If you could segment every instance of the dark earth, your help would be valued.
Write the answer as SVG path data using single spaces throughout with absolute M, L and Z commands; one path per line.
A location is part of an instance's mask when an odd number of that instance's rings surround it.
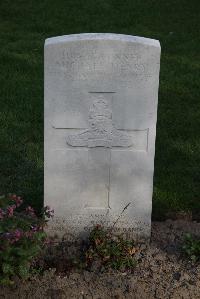
M 200 238 L 200 223 L 182 220 L 168 220 L 164 222 L 153 222 L 152 227 L 152 235 L 150 244 L 148 249 L 139 252 L 137 257 L 138 261 L 137 265 L 133 273 L 123 273 L 115 271 L 104 272 L 100 271 L 98 265 L 94 265 L 90 271 L 82 270 L 70 270 L 63 275 L 54 269 L 47 270 L 41 275 L 36 275 L 24 283 L 18 279 L 13 286 L 0 288 L 0 298 L 6 298 L 10 299 L 15 298 L 25 298 L 38 299 L 42 298 L 61 299 L 65 298 L 92 299 L 107 299 L 109 298 L 118 299 L 122 298 L 145 299 L 157 298 L 162 299 L 195 299 L 200 298 L 200 263 L 190 261 L 188 257 L 184 257 L 181 252 L 181 247 L 185 233 L 192 233 Z

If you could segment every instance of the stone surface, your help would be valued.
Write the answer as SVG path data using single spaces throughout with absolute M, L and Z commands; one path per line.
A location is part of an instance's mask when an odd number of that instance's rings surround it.
M 114 230 L 125 233 L 128 237 L 141 238 L 148 238 L 150 234 L 155 144 L 160 55 L 160 45 L 158 41 L 145 38 L 114 34 L 82 34 L 57 37 L 47 39 L 45 43 L 45 163 L 44 190 L 45 204 L 55 209 L 55 217 L 49 227 L 49 231 L 61 234 L 68 233 L 73 236 L 81 234 L 82 236 L 96 223 L 102 224 L 109 227 L 114 225 Z

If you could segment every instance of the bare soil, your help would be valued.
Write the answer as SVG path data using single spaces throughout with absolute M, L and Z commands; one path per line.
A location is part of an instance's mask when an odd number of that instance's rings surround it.
M 200 263 L 191 263 L 188 259 L 183 257 L 180 250 L 184 234 L 189 232 L 200 237 L 200 223 L 181 220 L 172 221 L 168 220 L 165 222 L 154 222 L 152 225 L 152 236 L 150 246 L 145 250 L 140 252 L 137 257 L 138 263 L 133 273 L 107 272 L 99 271 L 99 268 L 94 266 L 91 271 L 85 271 L 72 270 L 64 275 L 59 275 L 59 273 L 55 273 L 55 269 L 45 271 L 43 275 L 32 277 L 29 281 L 23 282 L 19 280 L 12 287 L 2 287 L 0 290 L 0 298 L 16 299 L 17 298 L 23 299 L 24 298 L 38 299 L 42 298 L 57 299 L 69 298 L 86 299 L 110 299 L 108 298 L 118 299 L 122 298 L 145 299 L 157 298 L 162 299 L 200 299 Z

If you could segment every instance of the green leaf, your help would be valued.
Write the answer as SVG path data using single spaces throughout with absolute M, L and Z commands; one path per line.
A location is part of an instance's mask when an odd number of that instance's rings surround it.
M 24 279 L 28 277 L 29 275 L 29 265 L 25 264 L 21 264 L 23 265 L 19 265 L 18 269 L 18 273 L 20 277 Z
M 2 265 L 2 270 L 4 274 L 14 274 L 14 269 L 10 264 L 4 263 Z

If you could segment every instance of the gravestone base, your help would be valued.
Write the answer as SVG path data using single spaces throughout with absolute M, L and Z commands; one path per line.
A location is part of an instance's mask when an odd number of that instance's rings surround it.
M 143 222 L 131 219 L 125 218 L 124 220 L 123 216 L 116 215 L 112 215 L 112 217 L 108 214 L 103 212 L 99 213 L 96 212 L 90 215 L 79 214 L 75 216 L 73 215 L 64 218 L 58 217 L 54 217 L 48 224 L 47 231 L 48 235 L 52 236 L 56 236 L 60 239 L 64 238 L 69 241 L 75 241 L 78 239 L 87 239 L 90 232 L 96 225 L 101 225 L 104 229 L 108 229 L 116 235 L 120 235 L 126 239 L 135 240 L 136 242 L 149 241 L 151 233 L 151 222 Z

